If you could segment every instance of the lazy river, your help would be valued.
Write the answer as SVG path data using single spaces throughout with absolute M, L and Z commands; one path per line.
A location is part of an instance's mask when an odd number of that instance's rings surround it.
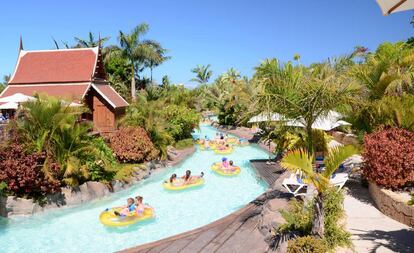
M 254 159 L 267 158 L 267 153 L 263 150 L 254 145 L 242 147 L 236 147 L 233 153 L 226 156 L 241 167 L 241 173 L 234 177 L 225 177 L 215 174 L 209 167 L 223 157 L 211 151 L 201 151 L 197 146 L 197 151 L 180 164 L 162 171 L 128 189 L 78 207 L 50 211 L 29 217 L 18 217 L 7 219 L 0 219 L 0 252 L 111 252 L 154 241 L 193 229 L 207 224 L 223 217 L 237 210 L 265 191 L 267 184 L 258 178 L 255 171 L 250 165 L 249 160 Z M 100 213 L 107 207 L 124 205 L 127 197 L 133 197 L 138 195 L 144 196 L 144 202 L 154 207 L 156 212 L 156 218 L 152 220 L 126 227 L 116 228 L 103 226 L 98 219 Z M 162 182 L 174 172 L 181 176 L 187 169 L 191 169 L 194 175 L 205 172 L 205 183 L 202 187 L 178 192 L 168 192 L 162 186 Z M 213 137 L 217 131 L 211 126 L 201 126 L 196 135 Z

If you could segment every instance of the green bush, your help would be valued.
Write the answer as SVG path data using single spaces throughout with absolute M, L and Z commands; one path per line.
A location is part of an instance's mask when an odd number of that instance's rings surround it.
M 288 210 L 280 210 L 281 215 L 285 220 L 287 222 L 280 226 L 278 232 L 281 233 L 285 232 L 292 231 L 298 232 L 303 235 L 307 235 L 311 233 L 312 221 L 311 219 L 313 210 L 312 209 L 312 205 L 304 205 L 304 203 L 293 198 L 289 203 Z
M 325 194 L 324 204 L 325 218 L 324 222 L 325 232 L 323 240 L 325 245 L 333 249 L 339 246 L 344 247 L 351 247 L 350 235 L 340 222 L 344 217 L 345 213 L 343 207 L 343 201 L 344 197 L 341 191 L 338 192 L 335 188 L 330 188 Z M 277 233 L 295 232 L 300 235 L 307 236 L 311 235 L 312 221 L 313 213 L 314 213 L 312 200 L 306 204 L 295 199 L 294 199 L 289 202 L 288 211 L 281 210 L 282 217 L 286 220 L 286 223 L 280 226 Z M 301 251 L 291 251 L 294 252 L 301 252 Z M 302 251 L 305 252 L 309 251 Z
M 187 106 L 181 106 L 173 104 L 167 106 L 162 110 L 161 114 L 169 124 L 167 129 L 176 141 L 181 140 L 188 138 L 191 138 L 191 134 L 193 130 L 198 124 L 200 120 L 200 115 L 196 111 L 186 107 Z
M 290 253 L 324 253 L 329 251 L 329 247 L 326 244 L 324 240 L 320 239 L 310 236 L 306 236 L 302 237 L 299 237 L 289 241 L 288 243 L 288 247 L 287 252 Z
M 175 146 L 176 149 L 181 150 L 186 148 L 191 147 L 194 145 L 193 140 L 192 138 L 187 138 L 189 139 L 185 139 L 177 141 L 174 146 Z
M 340 224 L 341 220 L 345 217 L 345 212 L 343 208 L 344 195 L 341 191 L 337 191 L 336 188 L 331 188 L 326 192 L 324 204 L 325 218 L 325 239 L 326 243 L 330 248 L 334 248 L 338 246 L 345 247 L 351 247 L 350 233 L 346 231 L 344 224 Z

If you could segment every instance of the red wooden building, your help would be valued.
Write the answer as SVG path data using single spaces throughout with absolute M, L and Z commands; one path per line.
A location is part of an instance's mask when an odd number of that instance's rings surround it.
M 116 120 L 125 113 L 125 108 L 129 105 L 109 84 L 106 79 L 106 74 L 102 60 L 100 47 L 90 48 L 47 50 L 29 51 L 24 50 L 21 43 L 16 66 L 14 71 L 5 90 L 0 94 L 0 98 L 12 95 L 16 93 L 20 93 L 31 96 L 35 94 L 45 94 L 61 98 L 71 102 L 82 103 L 90 109 L 90 113 L 85 115 L 86 118 L 93 120 L 94 130 L 101 132 L 108 132 L 116 129 Z

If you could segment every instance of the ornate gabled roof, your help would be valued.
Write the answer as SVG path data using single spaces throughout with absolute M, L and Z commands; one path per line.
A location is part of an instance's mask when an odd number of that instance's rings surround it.
M 93 48 L 66 49 L 50 50 L 40 50 L 32 51 L 20 50 L 15 70 L 8 83 L 16 85 L 18 84 L 59 83 L 69 83 L 86 82 L 91 81 L 95 78 L 101 78 L 105 80 L 106 76 L 101 59 L 99 47 Z

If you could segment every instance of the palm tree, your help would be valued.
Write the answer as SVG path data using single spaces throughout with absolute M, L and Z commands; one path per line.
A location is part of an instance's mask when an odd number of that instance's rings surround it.
M 241 78 L 240 72 L 233 68 L 230 68 L 222 75 L 223 81 L 231 82 L 234 83 L 239 79 Z
M 322 116 L 326 116 L 330 110 L 345 106 L 352 101 L 352 99 L 358 90 L 358 87 L 337 75 L 328 63 L 316 64 L 310 68 L 306 68 L 300 65 L 295 66 L 290 62 L 281 65 L 277 59 L 271 59 L 264 62 L 256 69 L 255 78 L 258 82 L 259 86 L 259 92 L 256 103 L 257 107 L 265 111 L 270 111 L 279 113 L 287 118 L 298 121 L 304 125 L 307 135 L 307 145 L 309 153 L 313 153 L 312 126 L 317 119 Z
M 281 160 L 280 165 L 284 168 L 290 170 L 293 174 L 298 170 L 302 172 L 305 175 L 306 179 L 314 185 L 317 193 L 314 203 L 314 213 L 312 223 L 312 234 L 324 238 L 324 208 L 323 204 L 327 187 L 332 187 L 330 183 L 330 179 L 332 175 L 339 166 L 342 163 L 351 156 L 357 153 L 357 149 L 353 146 L 349 145 L 331 149 L 326 157 L 324 161 L 326 168 L 322 173 L 316 172 L 313 170 L 314 155 L 306 150 L 302 149 L 294 150 L 287 153 Z
M 75 48 L 89 48 L 96 47 L 100 45 L 102 46 L 104 42 L 105 42 L 111 38 L 109 37 L 98 38 L 96 41 L 94 34 L 91 32 L 88 33 L 88 37 L 87 39 L 83 39 L 78 37 L 75 37 L 75 41 L 78 43 L 75 46 Z
M 162 47 L 159 42 L 153 41 L 147 41 L 146 44 L 149 47 L 150 51 L 149 57 L 147 58 L 145 62 L 145 66 L 150 68 L 150 78 L 151 84 L 153 81 L 153 69 L 171 58 L 170 56 L 166 56 L 167 50 Z
M 204 84 L 208 83 L 208 82 L 211 77 L 213 72 L 210 70 L 209 69 L 211 65 L 209 64 L 207 65 L 198 65 L 190 71 L 196 74 L 196 77 L 191 79 L 190 81 L 197 82 L 200 84 Z
M 131 82 L 131 96 L 133 101 L 137 100 L 136 99 L 136 79 L 139 79 L 139 73 L 143 71 L 145 67 L 145 63 L 153 54 L 153 50 L 149 45 L 158 43 L 157 42 L 148 40 L 141 40 L 141 37 L 147 33 L 149 28 L 149 24 L 143 23 L 135 27 L 130 34 L 126 34 L 120 30 L 119 35 L 120 51 L 123 57 L 128 59 L 131 69 L 132 73 Z

